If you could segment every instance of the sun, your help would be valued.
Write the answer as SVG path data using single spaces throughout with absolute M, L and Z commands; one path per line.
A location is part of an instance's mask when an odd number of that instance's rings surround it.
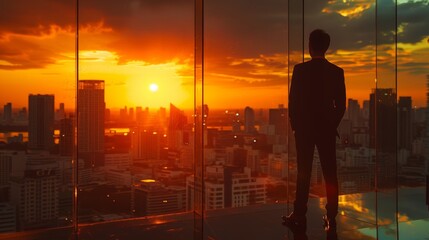
M 153 92 L 156 92 L 158 89 L 158 85 L 154 83 L 151 83 L 149 86 L 149 90 Z

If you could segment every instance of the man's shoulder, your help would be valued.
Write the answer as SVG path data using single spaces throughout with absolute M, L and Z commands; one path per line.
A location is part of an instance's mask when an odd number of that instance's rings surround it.
M 345 71 L 340 67 L 333 63 L 329 61 L 326 61 L 327 63 L 330 67 L 331 68 L 337 71 L 343 71 L 341 72 Z

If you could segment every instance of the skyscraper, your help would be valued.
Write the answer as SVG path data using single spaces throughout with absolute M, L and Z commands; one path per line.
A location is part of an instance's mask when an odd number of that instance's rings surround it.
M 65 118 L 60 120 L 60 131 L 59 146 L 59 150 L 60 156 L 72 156 L 73 149 L 74 143 L 74 134 L 73 119 L 69 118 Z
M 288 113 L 286 108 L 284 108 L 283 104 L 280 104 L 278 108 L 276 109 L 269 109 L 269 124 L 275 126 L 275 133 L 276 135 L 280 135 L 280 139 L 279 143 L 281 144 L 285 144 L 287 139 L 288 117 Z
M 8 103 L 4 105 L 3 118 L 5 123 L 7 124 L 11 122 L 12 120 L 12 103 L 8 102 L 10 103 Z
M 396 151 L 396 130 L 397 132 L 396 121 L 397 117 L 396 112 L 396 94 L 393 89 L 377 89 L 373 91 L 370 95 L 370 110 L 369 115 L 370 137 L 370 146 L 377 149 L 379 151 L 392 153 Z
M 80 158 L 84 159 L 85 167 L 95 167 L 104 165 L 104 115 L 105 111 L 104 92 L 104 80 L 80 80 L 78 84 L 78 149 Z
M 156 160 L 160 158 L 160 140 L 161 136 L 155 131 L 150 131 L 140 128 L 134 128 L 132 134 L 132 144 L 133 160 Z
M 398 110 L 398 147 L 401 148 L 406 149 L 411 151 L 412 141 L 412 99 L 409 95 L 408 97 L 399 97 Z
M 246 133 L 254 133 L 255 131 L 255 114 L 253 109 L 249 107 L 246 107 L 244 111 L 244 129 Z
M 378 188 L 391 188 L 395 187 L 396 152 L 397 150 L 397 105 L 396 94 L 393 89 L 389 88 L 387 89 L 375 89 L 370 95 L 370 112 L 369 116 L 370 136 L 370 147 L 375 148 L 376 154 L 375 162 L 376 166 L 377 181 L 376 183 Z
M 34 95 L 30 94 L 28 99 L 29 113 L 29 141 L 28 146 L 30 149 L 43 150 L 51 150 L 54 145 L 54 137 L 53 139 L 54 131 L 54 95 Z
M 184 128 L 187 123 L 187 119 L 186 116 L 183 111 L 178 108 L 174 105 L 170 103 L 170 112 L 168 130 L 168 144 L 169 148 L 174 149 L 176 149 L 182 145 L 184 141 L 183 140 L 183 132 Z
M 347 111 L 348 115 L 348 118 L 351 122 L 353 127 L 360 125 L 361 116 L 360 115 L 360 106 L 357 100 L 353 99 L 349 98 L 351 99 L 348 99 L 348 107 Z

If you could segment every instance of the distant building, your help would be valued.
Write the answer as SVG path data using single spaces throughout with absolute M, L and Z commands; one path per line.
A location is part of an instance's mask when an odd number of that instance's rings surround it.
M 52 158 L 45 156 L 27 156 L 28 158 L 25 162 L 24 176 L 12 176 L 10 181 L 11 185 L 11 203 L 16 204 L 18 228 L 20 230 L 24 230 L 43 227 L 51 227 L 56 226 L 59 215 L 59 211 L 58 207 L 59 199 L 58 195 L 59 191 L 58 165 Z
M 12 103 L 8 102 L 10 103 L 5 104 L 3 110 L 3 119 L 6 124 L 8 124 L 12 122 Z
M 269 154 L 268 157 L 268 175 L 272 177 L 281 179 L 287 177 L 288 163 L 287 165 L 288 155 L 287 153 L 282 153 L 280 154 Z
M 60 120 L 65 118 L 66 114 L 65 111 L 65 107 L 64 103 L 60 103 L 59 108 L 60 109 L 56 110 L 55 115 L 55 121 L 60 121 Z
M 160 142 L 161 134 L 156 131 L 143 129 L 144 128 L 136 128 L 131 132 L 132 136 L 132 154 L 133 160 L 137 159 L 144 160 L 153 160 L 160 159 L 160 146 L 161 146 Z
M 131 166 L 131 154 L 128 152 L 119 152 L 117 153 L 106 153 L 105 156 L 105 167 L 109 169 L 113 169 L 122 170 L 129 169 Z
M 0 203 L 0 233 L 9 232 L 15 232 L 17 229 L 16 214 L 16 210 L 15 206 L 11 205 L 11 204 L 3 202 L 4 203 Z
M 177 149 L 183 145 L 186 140 L 184 139 L 185 137 L 184 133 L 185 127 L 187 123 L 187 118 L 183 111 L 178 108 L 172 104 L 170 102 L 170 112 L 168 128 L 168 147 L 171 149 Z
M 28 99 L 29 111 L 29 141 L 28 146 L 30 149 L 51 151 L 54 145 L 54 95 L 34 95 L 30 94 Z
M 279 142 L 278 143 L 282 144 L 286 144 L 287 140 L 288 120 L 288 112 L 286 108 L 281 104 L 277 109 L 269 109 L 269 124 L 275 126 L 275 134 L 280 136 Z
M 134 211 L 137 216 L 144 216 L 165 214 L 169 213 L 182 212 L 186 210 L 186 191 L 184 187 L 173 186 L 167 187 L 158 182 L 154 180 L 143 180 L 135 185 L 133 189 L 134 203 Z
M 247 206 L 254 204 L 266 204 L 266 179 L 258 177 L 251 177 L 251 171 L 248 167 L 243 169 L 217 165 L 219 166 L 208 166 L 206 169 L 206 177 L 204 181 L 205 191 L 205 210 Z M 190 210 L 194 208 L 194 191 L 201 192 L 201 188 L 200 184 L 195 183 L 194 176 L 189 176 L 187 179 L 187 186 L 186 190 L 187 198 L 187 209 Z
M 78 107 L 77 105 L 78 113 L 78 143 L 79 157 L 85 160 L 85 167 L 93 167 L 104 166 L 104 116 L 105 112 L 104 89 L 104 80 L 80 80 L 78 83 Z
M 255 115 L 254 110 L 250 107 L 246 107 L 244 110 L 244 129 L 245 133 L 253 133 L 256 131 L 255 126 Z
M 9 184 L 10 176 L 10 175 L 12 172 L 12 165 L 13 157 L 11 152 L 2 152 L 4 151 L 0 152 L 0 186 L 4 186 Z
M 69 118 L 64 118 L 60 120 L 60 125 L 59 146 L 59 150 L 60 156 L 72 156 L 73 151 L 74 147 L 74 138 L 75 138 L 74 134 L 73 119 Z
M 347 117 L 351 122 L 352 123 L 352 127 L 360 126 L 361 122 L 361 115 L 360 106 L 357 100 L 353 99 L 348 99 Z
M 376 149 L 381 152 L 387 152 L 392 153 L 396 151 L 397 138 L 396 136 L 397 126 L 396 122 L 397 117 L 396 110 L 397 110 L 396 103 L 396 94 L 393 89 L 383 89 L 375 89 L 370 95 L 370 112 L 369 116 L 370 138 L 370 146 Z
M 413 121 L 412 116 L 412 98 L 410 97 L 399 97 L 398 108 L 398 148 L 403 149 L 412 150 L 412 139 L 413 141 L 412 125 Z

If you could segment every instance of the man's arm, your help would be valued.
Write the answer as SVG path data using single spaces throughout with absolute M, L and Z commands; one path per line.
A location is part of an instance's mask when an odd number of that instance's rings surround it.
M 338 127 L 342 119 L 346 109 L 346 93 L 345 84 L 344 73 L 343 69 L 341 69 L 339 75 L 339 80 L 337 84 L 336 83 L 335 97 L 334 102 L 335 100 L 335 119 L 336 127 Z

